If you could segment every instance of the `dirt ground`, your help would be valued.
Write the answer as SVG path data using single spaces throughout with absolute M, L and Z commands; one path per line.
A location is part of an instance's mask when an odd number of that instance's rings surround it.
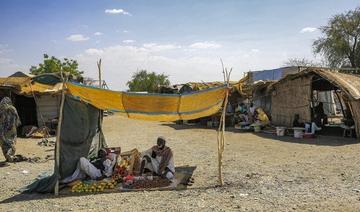
M 52 173 L 54 160 L 35 163 L 23 162 L 0 168 L 0 211 L 47 211 L 51 210 L 60 211 L 78 210 L 89 211 L 111 210 L 118 211 L 168 211 L 210 210 L 223 211 L 290 211 L 294 210 L 305 211 L 360 211 L 360 144 L 353 139 L 338 138 L 321 136 L 315 139 L 296 139 L 288 137 L 279 137 L 263 134 L 243 133 L 229 129 L 226 133 L 226 141 L 224 161 L 224 170 L 225 186 L 217 188 L 217 155 L 216 130 L 194 126 L 182 126 L 171 123 L 148 122 L 136 120 L 131 120 L 116 116 L 105 117 L 104 124 L 104 130 L 108 146 L 121 146 L 124 151 L 134 148 L 144 150 L 150 147 L 155 143 L 157 136 L 162 135 L 168 139 L 168 144 L 174 151 L 176 166 L 189 165 L 197 167 L 193 176 L 196 182 L 186 190 L 177 191 L 129 192 L 125 193 L 97 194 L 74 196 L 69 196 L 56 198 L 52 195 L 19 195 L 18 189 L 29 184 L 40 174 L 47 172 Z M 43 159 L 48 155 L 53 155 L 53 147 L 44 147 L 37 145 L 38 139 L 18 139 L 17 153 L 30 157 L 38 156 Z M 0 161 L 5 160 L 1 154 Z

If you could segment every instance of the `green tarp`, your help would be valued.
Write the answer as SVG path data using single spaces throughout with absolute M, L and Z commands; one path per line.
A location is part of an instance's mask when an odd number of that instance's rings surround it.
M 60 162 L 59 166 L 60 180 L 72 174 L 76 168 L 79 158 L 84 157 L 91 158 L 96 156 L 99 149 L 107 146 L 102 132 L 99 126 L 101 111 L 91 105 L 81 102 L 70 96 L 66 96 L 64 104 L 60 146 Z M 54 192 L 54 188 L 56 183 L 56 178 L 57 174 L 55 170 L 52 176 L 43 178 L 36 181 L 24 190 L 26 192 L 34 192 L 45 193 Z

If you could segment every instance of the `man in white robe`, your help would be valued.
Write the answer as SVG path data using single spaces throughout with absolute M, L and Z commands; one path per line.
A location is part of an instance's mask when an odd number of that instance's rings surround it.
M 165 145 L 166 141 L 164 137 L 159 137 L 157 140 L 157 145 L 154 146 L 148 150 L 142 153 L 141 158 L 142 156 L 141 162 L 140 175 L 142 175 L 146 169 L 156 175 L 163 177 L 163 178 L 172 179 L 175 177 L 175 169 L 172 150 L 168 147 Z
M 98 154 L 98 158 L 92 161 L 84 157 L 80 158 L 76 169 L 72 175 L 66 178 L 61 181 L 63 183 L 67 183 L 75 181 L 75 180 L 84 179 L 88 176 L 89 177 L 93 180 L 95 180 L 100 179 L 105 177 L 109 177 L 112 175 L 114 166 L 116 162 L 116 154 L 111 153 L 107 154 L 107 151 L 104 149 L 100 149 Z

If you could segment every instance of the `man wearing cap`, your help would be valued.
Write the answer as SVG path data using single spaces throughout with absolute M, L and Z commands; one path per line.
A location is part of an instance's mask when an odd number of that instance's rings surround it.
M 148 150 L 142 153 L 141 166 L 140 171 L 140 175 L 142 175 L 145 171 L 149 171 L 156 175 L 163 177 L 163 178 L 172 179 L 175 177 L 175 169 L 172 151 L 170 147 L 166 146 L 166 141 L 164 137 L 158 137 L 157 141 L 157 145 L 154 146 Z
M 114 164 L 115 166 L 116 160 L 116 154 L 111 153 L 107 153 L 106 149 L 100 149 L 98 153 L 98 157 L 93 160 L 90 161 L 90 160 L 84 157 L 80 158 L 76 169 L 72 175 L 62 180 L 62 183 L 68 183 L 77 180 L 81 179 L 85 179 L 87 176 L 91 178 L 93 180 L 101 179 L 105 177 L 109 177 L 112 175 Z

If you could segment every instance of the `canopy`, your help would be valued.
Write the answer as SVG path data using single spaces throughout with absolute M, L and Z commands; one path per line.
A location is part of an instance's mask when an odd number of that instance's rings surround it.
M 147 120 L 168 121 L 194 119 L 211 115 L 217 112 L 221 109 L 226 93 L 226 86 L 216 87 L 184 95 L 176 94 L 146 94 L 119 92 L 91 87 L 73 83 L 66 83 L 67 93 L 64 104 L 60 140 L 61 145 L 60 150 L 59 172 L 55 169 L 53 175 L 39 180 L 28 186 L 23 190 L 26 192 L 37 192 L 44 193 L 53 191 L 59 174 L 60 180 L 72 174 L 80 157 L 85 157 L 89 158 L 95 155 L 100 148 L 106 146 L 106 142 L 102 133 L 100 122 L 100 110 L 111 110 L 116 111 L 131 118 Z M 75 126 L 81 126 L 80 128 Z
M 224 85 L 187 94 L 146 94 L 142 93 L 120 92 L 96 88 L 73 83 L 66 83 L 67 93 L 102 110 L 111 110 L 115 112 L 118 112 L 130 118 L 146 120 L 163 121 L 190 120 L 212 115 L 220 110 L 226 94 L 226 86 Z

